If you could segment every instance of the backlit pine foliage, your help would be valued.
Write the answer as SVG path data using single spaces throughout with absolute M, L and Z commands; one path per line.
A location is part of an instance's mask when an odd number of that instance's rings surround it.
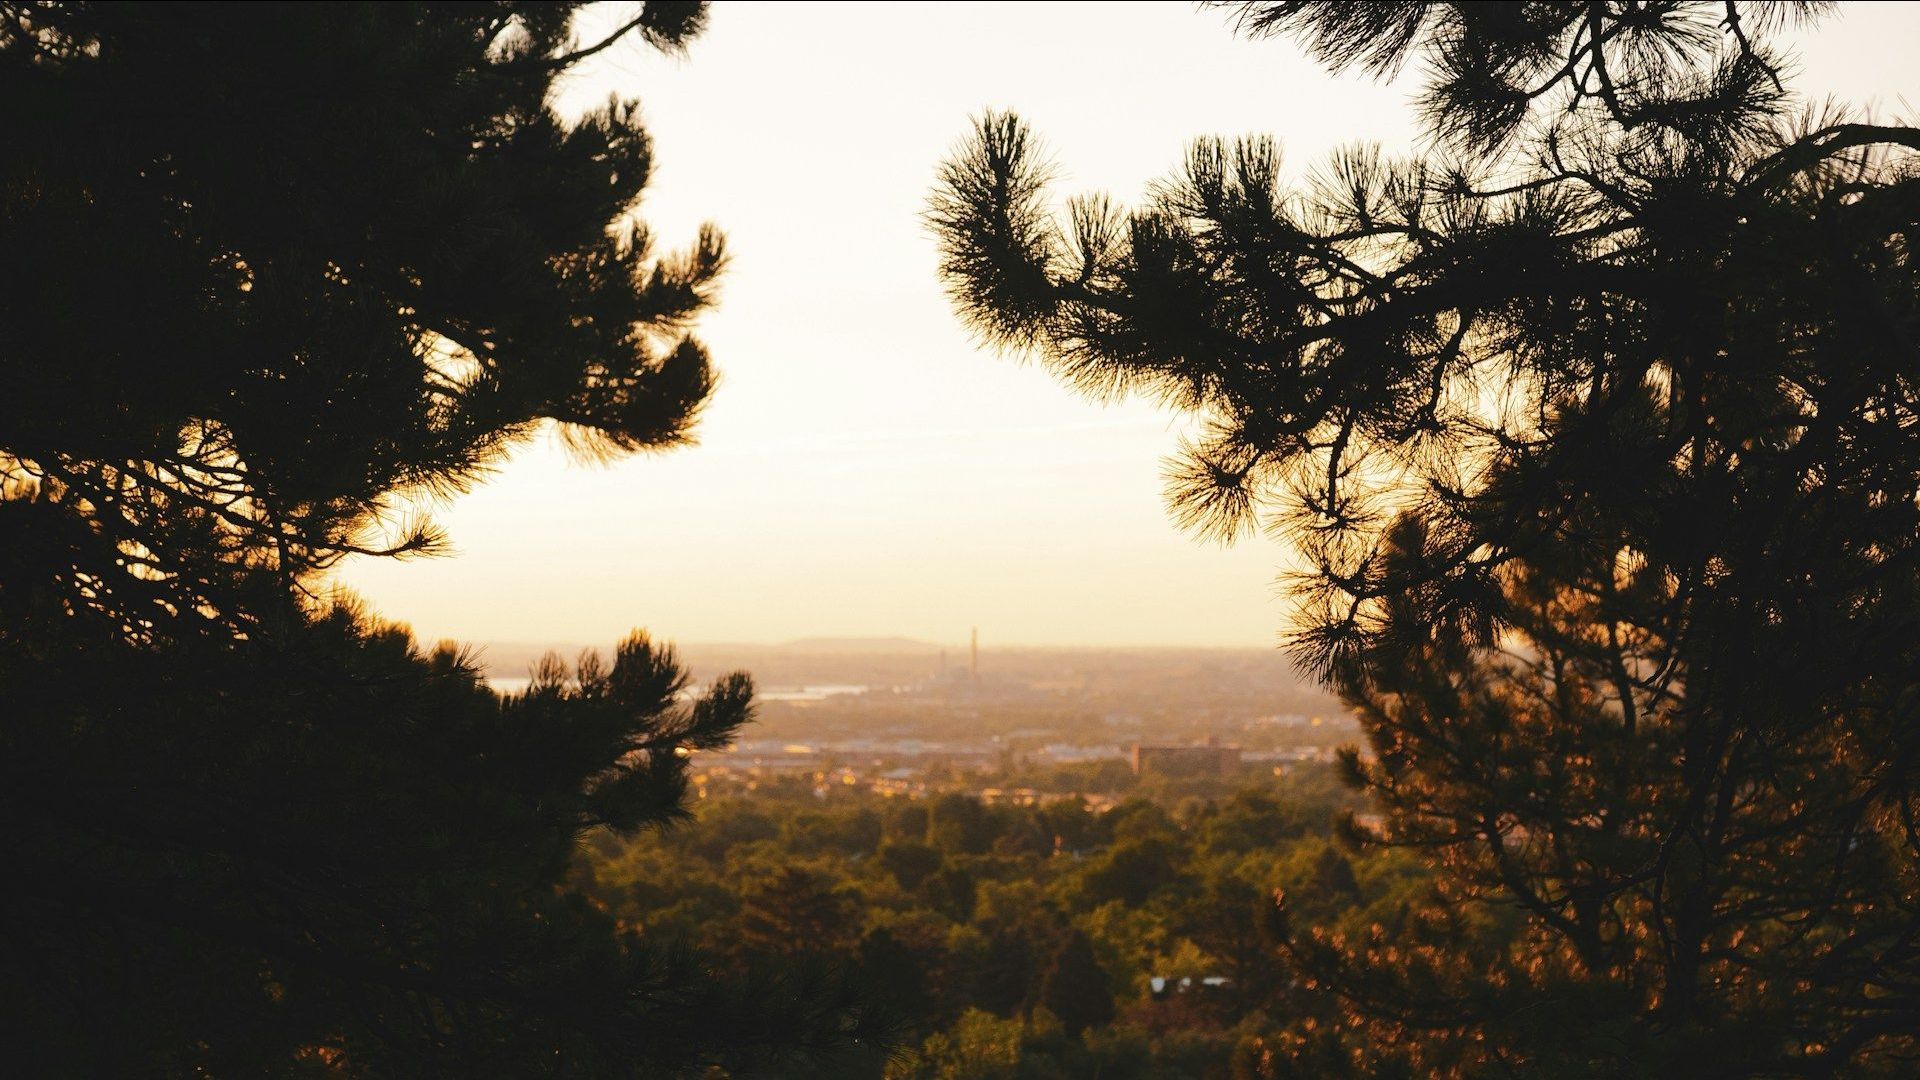
M 1320 1028 L 1267 1056 L 1269 1072 L 1405 1067 L 1417 1075 L 1622 1071 L 1732 1075 L 1910 1070 L 1920 1023 L 1920 922 L 1915 886 L 1920 677 L 1913 650 L 1920 541 L 1920 294 L 1910 242 L 1920 218 L 1920 131 L 1827 108 L 1798 111 L 1787 94 L 1779 35 L 1827 5 L 1595 3 L 1228 4 L 1243 33 L 1292 37 L 1334 69 L 1414 73 L 1432 150 L 1408 161 L 1357 147 L 1290 181 L 1269 138 L 1197 141 L 1180 171 L 1129 212 L 1098 196 L 1055 205 L 1035 136 L 1012 114 L 990 113 L 942 168 L 929 211 L 954 304 L 977 332 L 1097 396 L 1139 393 L 1203 417 L 1206 434 L 1168 466 L 1168 498 L 1176 519 L 1214 538 L 1267 534 L 1298 546 L 1312 569 L 1294 579 L 1296 655 L 1360 709 L 1372 747 L 1351 769 L 1388 812 L 1377 838 L 1431 853 L 1447 886 L 1413 926 L 1375 940 L 1322 940 L 1295 926 L 1292 962 L 1348 1004 L 1347 1039 Z M 1480 934 L 1478 909 L 1512 905 L 1530 916 L 1523 947 Z

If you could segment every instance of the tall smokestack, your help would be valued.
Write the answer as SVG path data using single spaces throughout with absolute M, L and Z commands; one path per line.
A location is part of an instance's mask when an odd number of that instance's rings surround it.
M 978 640 L 978 630 L 975 626 L 971 632 L 970 655 L 970 678 L 977 682 L 979 653 Z

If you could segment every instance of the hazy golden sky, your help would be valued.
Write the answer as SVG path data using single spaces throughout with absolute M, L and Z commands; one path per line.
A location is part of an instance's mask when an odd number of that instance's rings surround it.
M 1272 584 L 1286 553 L 1262 540 L 1223 550 L 1178 533 L 1163 514 L 1159 469 L 1183 425 L 1141 403 L 1105 407 L 1074 396 L 1037 368 L 976 349 L 950 312 L 935 274 L 936 246 L 917 220 L 936 166 L 982 108 L 1016 108 L 1042 133 L 1061 170 L 1060 194 L 1100 189 L 1129 201 L 1176 164 L 1198 134 L 1274 133 L 1296 174 L 1352 140 L 1411 148 L 1407 87 L 1328 77 L 1284 41 L 1246 42 L 1229 34 L 1226 16 L 1181 3 L 768 4 L 721 1 L 685 60 L 617 46 L 574 73 L 559 106 L 566 113 L 616 94 L 641 100 L 659 161 L 641 214 L 665 246 L 682 246 L 704 219 L 721 225 L 735 255 L 718 310 L 699 327 L 723 375 L 693 448 L 603 466 L 578 465 L 547 438 L 523 448 L 485 487 L 433 513 L 457 549 L 452 558 L 349 563 L 340 579 L 427 639 L 608 644 L 636 625 L 680 641 L 780 641 L 799 637 L 897 635 L 957 643 L 977 624 L 986 644 L 1168 644 L 1259 646 L 1274 643 L 1286 615 Z M 1920 37 L 1920 4 L 1853 4 L 1799 44 L 1802 89 L 1913 118 L 1920 85 L 1909 58 Z M 580 29 L 587 40 L 628 6 L 609 3 Z

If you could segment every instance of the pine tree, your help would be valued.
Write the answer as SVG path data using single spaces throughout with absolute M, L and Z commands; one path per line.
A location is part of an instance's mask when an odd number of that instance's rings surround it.
M 1653 1073 L 1901 1073 L 1920 1050 L 1920 854 L 1915 601 L 1920 598 L 1920 408 L 1914 379 L 1920 294 L 1909 238 L 1920 219 L 1920 131 L 1828 111 L 1792 112 L 1777 38 L 1817 4 L 1349 4 L 1282 2 L 1233 5 L 1245 33 L 1291 35 L 1329 66 L 1386 75 L 1417 64 L 1432 153 L 1404 162 L 1357 148 L 1289 188 L 1270 139 L 1203 140 L 1139 211 L 1081 198 L 1057 224 L 1031 133 L 1011 114 L 989 115 L 942 173 L 930 210 L 955 304 L 975 327 L 1097 396 L 1139 392 L 1204 416 L 1208 433 L 1169 467 L 1168 498 L 1179 521 L 1218 539 L 1265 531 L 1296 543 L 1314 567 L 1294 583 L 1302 612 L 1294 650 L 1360 711 L 1372 750 L 1348 768 L 1388 811 L 1386 828 L 1353 834 L 1431 853 L 1442 889 L 1403 940 L 1291 939 L 1303 977 L 1340 993 L 1353 1041 L 1318 1030 L 1289 1033 L 1263 1061 L 1275 1076 L 1396 1068 L 1420 1075 Z M 1489 913 L 1517 903 L 1529 917 L 1518 942 Z
M 928 960 L 884 926 L 868 932 L 860 941 L 857 950 L 859 980 L 875 1000 L 887 1002 L 895 1014 L 906 1022 L 924 1026 L 934 1018 L 935 1000 L 929 984 Z
M 583 831 L 652 827 L 682 815 L 687 753 L 724 744 L 751 713 L 751 682 L 735 674 L 694 695 L 671 650 L 635 635 L 607 661 L 548 662 L 525 695 L 497 698 L 458 649 L 422 653 L 403 630 L 317 596 L 321 574 L 345 555 L 431 552 L 433 529 L 394 517 L 407 497 L 465 489 L 516 443 L 552 423 L 584 454 L 609 454 L 681 444 L 714 379 L 688 327 L 712 299 L 725 248 L 710 228 L 684 254 L 660 255 L 633 214 L 652 162 L 635 103 L 618 99 L 570 124 L 546 107 L 555 79 L 581 58 L 614 47 L 684 48 L 705 20 L 702 4 L 647 3 L 608 39 L 581 44 L 568 31 L 576 4 L 345 3 L 280 5 L 0 3 L 0 382 L 0 781 L 8 887 L 0 898 L 0 1005 L 10 1017 L 9 1066 L 31 1075 L 659 1075 L 842 1045 L 861 1031 L 843 1000 L 715 980 L 695 958 L 621 930 L 558 886 Z
M 1078 1037 L 1089 1029 L 1103 1026 L 1113 1021 L 1114 1003 L 1107 973 L 1100 965 L 1085 934 L 1075 930 L 1070 932 L 1053 955 L 1043 974 L 1040 990 L 1040 1004 L 1057 1018 L 1068 1034 Z
M 853 912 L 846 896 L 834 891 L 832 884 L 801 868 L 789 866 L 750 891 L 743 900 L 737 932 L 738 946 L 746 953 L 761 957 L 826 957 L 844 953 L 854 938 Z
M 568 126 L 545 106 L 551 83 L 581 53 L 566 35 L 573 5 L 301 5 L 229 12 L 224 6 L 34 5 L 7 5 L 0 76 L 11 103 L 4 176 L 8 249 L 0 290 L 10 391 L 1 407 L 11 503 L 28 496 L 54 522 L 79 520 L 90 539 L 69 538 L 65 574 L 85 577 L 87 602 L 144 636 L 191 614 L 244 624 L 267 618 L 277 592 L 353 552 L 409 553 L 432 550 L 437 535 L 422 523 L 391 529 L 397 495 L 460 491 L 544 420 L 556 423 L 583 453 L 615 453 L 682 442 L 713 381 L 705 352 L 685 329 L 712 298 L 725 248 L 710 228 L 687 253 L 659 257 L 633 212 L 652 165 L 636 104 L 617 100 Z M 679 49 L 703 21 L 700 4 L 646 4 L 627 34 Z

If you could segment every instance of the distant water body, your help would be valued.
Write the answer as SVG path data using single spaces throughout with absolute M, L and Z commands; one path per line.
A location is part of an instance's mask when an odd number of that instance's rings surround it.
M 836 696 L 866 694 L 870 688 L 865 685 L 837 684 L 771 689 L 756 693 L 756 699 L 763 701 L 786 701 L 793 702 L 820 701 Z

